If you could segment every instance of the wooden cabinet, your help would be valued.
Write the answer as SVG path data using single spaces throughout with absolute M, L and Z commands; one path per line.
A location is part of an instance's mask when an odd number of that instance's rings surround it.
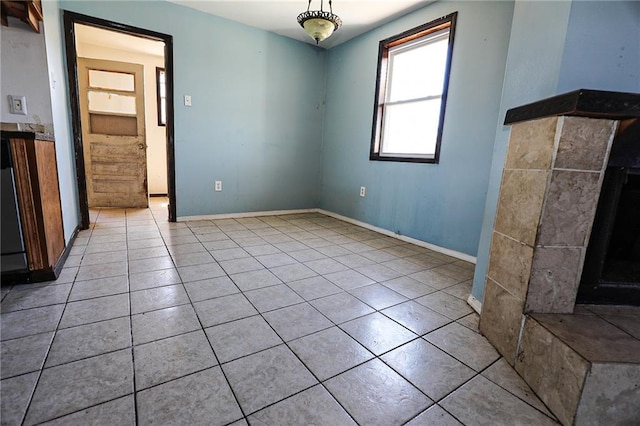
M 8 26 L 8 16 L 17 18 L 28 24 L 35 32 L 40 33 L 39 22 L 43 20 L 41 0 L 23 0 L 19 1 L 1 0 L 0 13 L 2 25 Z
M 63 262 L 62 256 L 65 248 L 54 139 L 49 136 L 31 132 L 2 132 L 2 138 L 9 140 L 10 152 L 15 182 L 15 188 L 23 241 L 27 257 L 29 281 L 39 281 L 55 279 L 61 270 Z

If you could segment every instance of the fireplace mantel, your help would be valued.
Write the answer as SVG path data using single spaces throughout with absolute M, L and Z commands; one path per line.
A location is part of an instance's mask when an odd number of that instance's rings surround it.
M 514 108 L 507 111 L 504 123 L 506 125 L 553 116 L 579 116 L 593 118 L 600 118 L 616 120 L 621 120 L 633 118 L 640 118 L 640 94 L 582 89 L 548 98 L 539 101 Z

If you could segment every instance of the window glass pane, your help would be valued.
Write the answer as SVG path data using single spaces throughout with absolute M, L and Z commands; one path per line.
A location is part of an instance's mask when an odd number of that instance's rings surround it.
M 136 114 L 136 100 L 135 96 L 129 96 L 106 92 L 90 91 L 88 93 L 89 109 L 92 112 L 99 112 L 125 114 Z
M 422 101 L 386 106 L 384 118 L 384 127 L 381 151 L 381 155 L 394 155 L 409 156 L 414 155 L 433 156 L 435 152 L 440 111 L 441 98 L 432 100 Z
M 390 54 L 390 68 L 389 95 L 387 100 L 391 102 L 419 98 L 442 94 L 446 65 L 448 42 L 448 37 L 438 37 L 436 41 L 422 44 L 407 50 L 399 50 Z
M 135 91 L 134 75 L 125 73 L 113 72 L 94 70 L 89 70 L 89 86 L 95 88 L 101 88 L 113 90 L 128 91 Z

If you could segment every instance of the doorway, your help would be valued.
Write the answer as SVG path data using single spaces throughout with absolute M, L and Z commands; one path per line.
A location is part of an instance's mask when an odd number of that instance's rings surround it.
M 147 207 L 149 195 L 166 195 L 168 199 L 168 220 L 176 221 L 174 135 L 172 36 L 66 11 L 64 19 L 71 108 L 82 230 L 89 227 L 89 207 Z M 161 126 L 156 107 L 160 111 L 160 95 L 156 100 L 157 69 L 163 69 L 163 121 Z M 136 91 L 144 88 L 144 103 L 136 96 Z

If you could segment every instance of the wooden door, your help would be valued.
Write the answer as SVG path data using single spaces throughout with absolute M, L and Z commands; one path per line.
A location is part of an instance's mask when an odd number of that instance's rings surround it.
M 126 207 L 143 208 L 148 207 L 145 129 L 143 71 L 143 65 L 83 58 L 78 58 L 78 68 L 83 147 L 87 193 L 89 207 Z

